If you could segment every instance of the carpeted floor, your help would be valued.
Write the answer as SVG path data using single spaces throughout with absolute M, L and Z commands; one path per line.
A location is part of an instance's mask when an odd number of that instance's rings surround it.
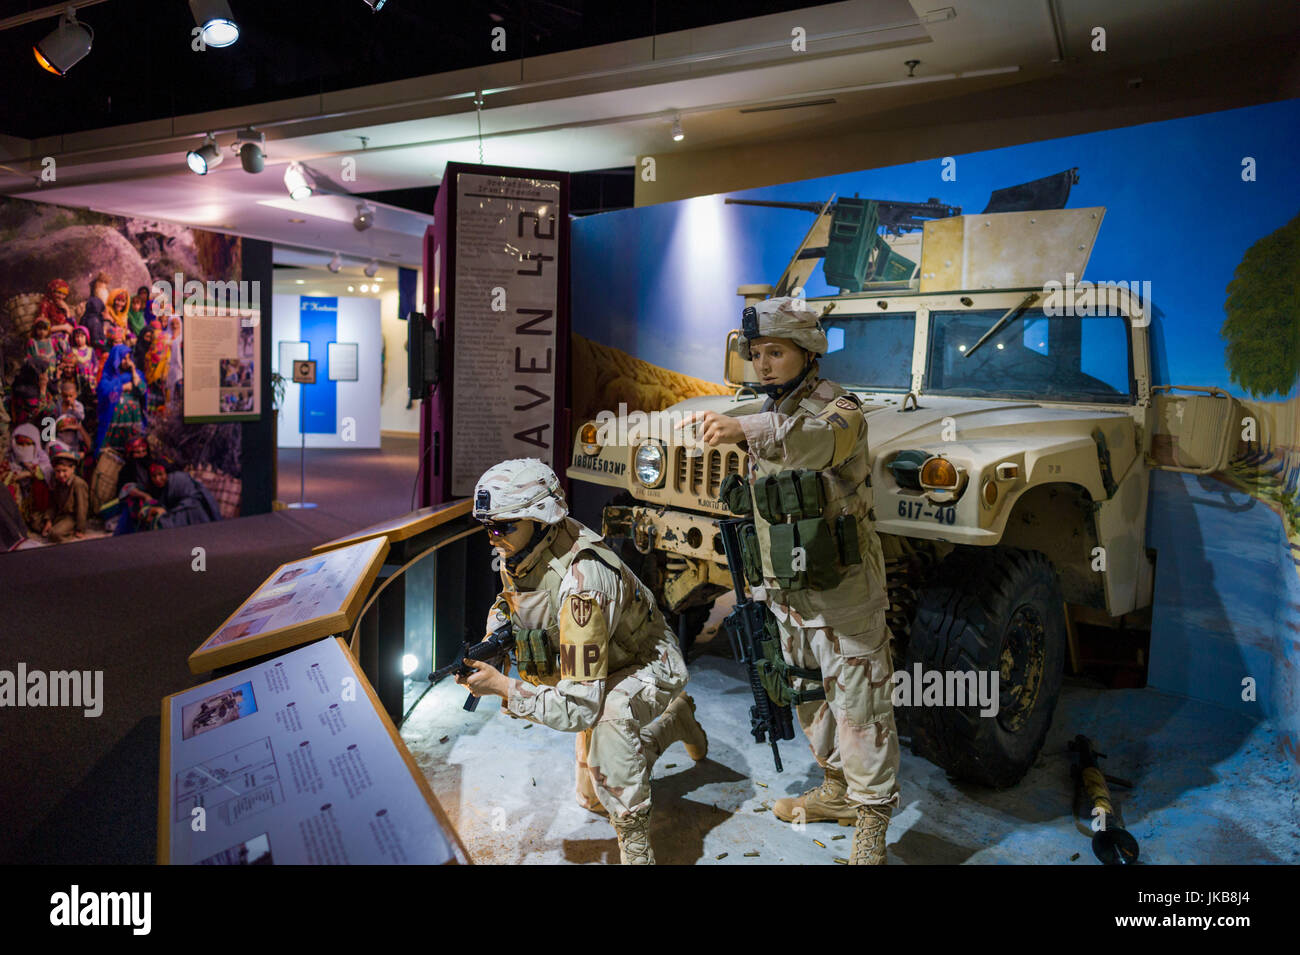
M 98 670 L 103 672 L 103 713 L 88 718 L 77 709 L 0 708 L 0 862 L 152 863 L 155 845 L 160 702 L 162 697 L 200 682 L 186 667 L 186 658 L 278 564 L 304 556 L 315 544 L 408 511 L 417 462 L 416 439 L 385 439 L 382 451 L 307 451 L 307 498 L 320 506 L 310 510 L 289 510 L 208 525 L 46 547 L 0 555 L 0 669 L 14 671 L 21 661 L 29 670 Z M 298 498 L 298 451 L 280 452 L 280 498 Z M 194 547 L 205 549 L 206 570 L 194 571 Z

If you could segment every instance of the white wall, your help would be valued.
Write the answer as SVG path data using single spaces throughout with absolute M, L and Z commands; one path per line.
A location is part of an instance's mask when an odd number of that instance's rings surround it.
M 381 304 L 378 298 L 339 296 L 337 341 L 358 343 L 358 381 L 337 381 L 337 412 L 336 431 L 332 434 L 307 434 L 305 446 L 315 448 L 378 448 L 380 444 L 380 393 L 382 332 L 381 327 Z M 291 369 L 279 369 L 279 342 L 299 340 L 299 295 L 274 295 L 272 315 L 272 370 L 291 376 Z M 299 447 L 301 440 L 299 429 L 299 392 L 302 387 L 289 381 L 278 421 L 277 438 L 279 447 Z M 341 429 L 345 417 L 355 421 L 355 441 L 346 441 Z M 319 362 L 320 373 L 324 373 L 324 356 L 311 355 Z M 394 291 L 393 312 L 397 295 Z

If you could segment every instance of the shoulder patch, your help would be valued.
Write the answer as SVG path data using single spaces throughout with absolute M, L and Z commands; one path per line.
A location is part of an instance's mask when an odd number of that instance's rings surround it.
M 559 622 L 560 638 L 560 678 L 580 682 L 587 682 L 604 679 L 608 671 L 608 626 L 604 613 L 592 594 L 575 592 L 566 599 L 561 609 Z
M 835 446 L 831 466 L 838 465 L 852 456 L 857 447 L 864 419 L 861 409 L 848 394 L 838 398 L 826 407 L 818 417 L 824 420 L 829 424 L 834 435 Z
M 590 620 L 594 606 L 594 599 L 575 594 L 570 596 L 571 614 L 575 622 L 581 627 L 585 627 Z

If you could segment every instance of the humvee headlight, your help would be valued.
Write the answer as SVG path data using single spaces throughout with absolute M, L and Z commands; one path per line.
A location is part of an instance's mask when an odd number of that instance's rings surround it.
M 594 456 L 598 454 L 600 449 L 597 439 L 598 433 L 596 425 L 590 422 L 583 426 L 580 432 L 579 440 L 582 446 L 584 453 L 590 456 Z
M 638 479 L 645 487 L 650 488 L 656 487 L 662 482 L 664 475 L 664 451 L 662 446 L 656 443 L 647 443 L 638 448 L 634 460 L 634 470 Z
M 933 455 L 922 464 L 919 474 L 919 482 L 928 500 L 937 505 L 946 505 L 954 503 L 964 492 L 967 481 L 966 471 L 940 455 Z
M 920 482 L 922 487 L 928 490 L 956 490 L 959 484 L 959 477 L 956 467 L 948 460 L 939 456 L 935 456 L 926 461 L 920 471 Z

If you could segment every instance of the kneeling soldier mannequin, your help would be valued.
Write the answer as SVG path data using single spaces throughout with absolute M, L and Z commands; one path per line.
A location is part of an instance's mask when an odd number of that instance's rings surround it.
M 707 754 L 707 737 L 694 717 L 694 702 L 681 691 L 687 681 L 686 663 L 651 593 L 594 532 L 567 516 L 568 511 L 557 477 L 547 465 L 533 458 L 505 461 L 484 473 L 475 490 L 474 516 L 483 523 L 502 562 L 502 590 L 487 620 L 489 634 L 508 621 L 513 626 L 519 679 L 510 679 L 489 664 L 470 660 L 476 672 L 461 681 L 475 696 L 500 695 L 507 713 L 562 731 L 577 733 L 578 802 L 586 808 L 607 813 L 616 831 L 623 864 L 654 864 L 649 838 L 650 784 L 653 763 L 673 741 L 683 740 L 693 761 Z
M 867 427 L 858 399 L 837 384 L 819 377 L 818 357 L 828 350 L 818 314 L 797 297 L 764 300 L 747 313 L 740 343 L 741 354 L 752 361 L 768 399 L 759 413 L 733 418 L 710 411 L 694 416 L 699 437 L 712 446 L 726 441 L 747 446 L 750 462 L 749 502 L 753 508 L 764 583 L 753 596 L 764 601 L 779 625 L 783 662 L 804 675 L 788 675 L 787 690 L 813 699 L 794 698 L 794 710 L 825 777 L 824 784 L 797 797 L 777 800 L 772 810 L 782 821 L 832 821 L 855 826 L 852 864 L 885 864 L 885 836 L 892 808 L 898 805 L 899 750 L 892 705 L 891 661 L 883 553 L 874 528 L 867 454 Z

